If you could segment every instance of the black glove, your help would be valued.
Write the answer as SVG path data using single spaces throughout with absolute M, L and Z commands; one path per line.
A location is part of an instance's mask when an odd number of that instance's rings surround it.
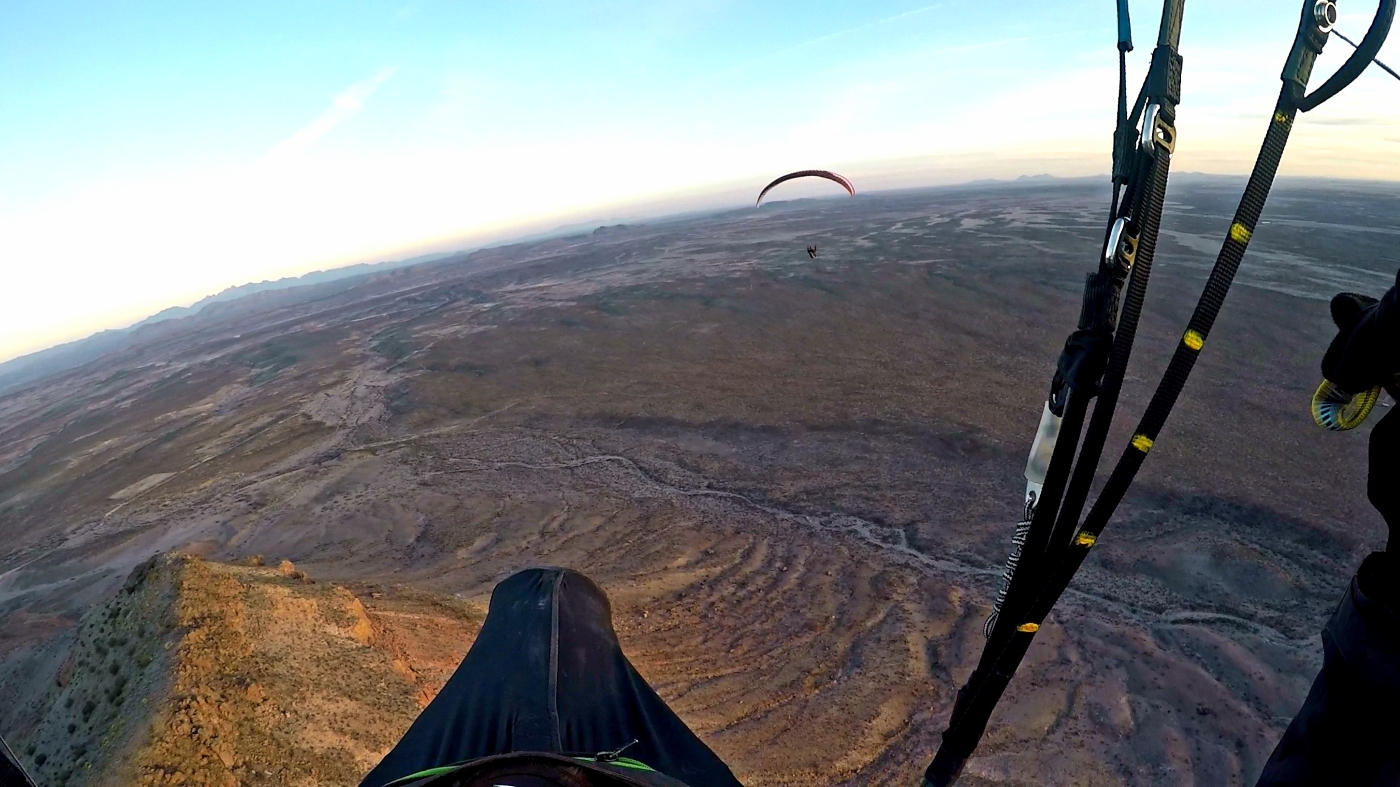
M 1348 293 L 1339 294 L 1331 301 L 1331 313 L 1339 331 L 1322 360 L 1322 371 L 1325 378 L 1349 394 L 1359 394 L 1384 384 L 1392 396 L 1400 400 L 1392 380 L 1400 369 L 1400 306 L 1397 302 L 1397 289 L 1393 286 L 1379 301 L 1365 296 Z M 1393 539 L 1400 530 L 1400 415 L 1393 409 L 1372 429 L 1369 451 L 1368 498 L 1386 521 Z M 1396 284 L 1400 287 L 1400 271 Z
M 1390 537 L 1387 547 L 1389 552 L 1391 543 L 1400 549 L 1400 541 L 1395 537 L 1400 531 L 1400 407 L 1392 407 L 1373 429 L 1370 437 L 1368 481 L 1367 488 L 1369 501 L 1382 515 L 1388 526 Z
M 1396 287 L 1391 287 L 1380 300 L 1352 293 L 1341 293 L 1331 300 L 1331 314 L 1339 330 L 1321 362 L 1323 377 L 1349 394 L 1356 395 L 1388 382 L 1400 369 L 1400 307 L 1397 303 Z M 1400 285 L 1400 272 L 1397 272 L 1397 285 Z

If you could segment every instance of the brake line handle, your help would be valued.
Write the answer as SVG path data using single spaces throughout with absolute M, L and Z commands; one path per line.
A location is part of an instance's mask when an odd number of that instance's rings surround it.
M 1376 405 L 1383 389 L 1400 402 L 1400 374 L 1396 374 L 1389 382 L 1378 385 L 1358 395 L 1351 395 L 1325 378 L 1313 395 L 1310 410 L 1316 423 L 1331 431 L 1347 431 L 1360 426 L 1370 414 Z
M 1311 93 L 1305 94 L 1306 86 L 1316 60 L 1337 20 L 1336 3 L 1332 0 L 1305 0 L 1297 36 L 1281 77 L 1289 87 L 1290 100 L 1299 111 L 1306 112 L 1317 107 L 1351 84 L 1373 61 L 1388 36 L 1396 12 L 1397 0 L 1381 0 L 1368 32 L 1345 63 L 1324 83 Z
M 1324 379 L 1313 394 L 1310 408 L 1315 422 L 1320 426 L 1331 431 L 1347 431 L 1361 425 L 1371 413 L 1379 398 L 1382 388 L 1377 386 L 1361 394 L 1354 396 L 1344 391 L 1329 380 Z

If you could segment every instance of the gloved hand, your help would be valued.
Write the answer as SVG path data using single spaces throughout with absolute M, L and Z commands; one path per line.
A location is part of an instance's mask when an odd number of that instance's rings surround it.
M 1400 547 L 1400 539 L 1396 539 L 1400 531 L 1400 405 L 1392 408 L 1375 426 L 1370 436 L 1368 482 L 1367 488 L 1369 501 L 1381 514 L 1388 525 L 1389 537 L 1387 552 L 1391 551 L 1390 546 Z
M 1324 377 L 1349 394 L 1358 394 L 1383 384 L 1392 396 L 1400 400 L 1392 380 L 1400 369 L 1400 305 L 1397 301 L 1397 287 L 1392 287 L 1379 301 L 1365 296 L 1348 293 L 1339 294 L 1331 301 L 1331 313 L 1339 331 L 1322 360 L 1322 370 Z M 1399 406 L 1393 408 L 1372 430 L 1369 451 L 1368 499 L 1386 520 L 1392 539 L 1400 532 L 1400 423 Z M 1400 271 L 1396 284 L 1400 287 Z
M 1397 287 L 1391 287 L 1380 300 L 1352 293 L 1341 293 L 1331 300 L 1331 315 L 1339 330 L 1321 362 L 1323 376 L 1347 393 L 1355 395 L 1387 382 L 1400 370 L 1400 307 L 1397 303 Z M 1400 285 L 1400 272 L 1397 272 L 1397 285 Z

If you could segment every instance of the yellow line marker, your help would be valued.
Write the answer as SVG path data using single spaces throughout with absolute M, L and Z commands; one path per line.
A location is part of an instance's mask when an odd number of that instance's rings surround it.
M 1075 543 L 1080 546 L 1091 547 L 1096 543 L 1097 537 L 1095 534 L 1089 533 L 1080 533 L 1076 538 Z
M 1139 434 L 1134 436 L 1131 442 L 1132 446 L 1144 453 L 1149 452 L 1153 446 L 1154 442 L 1151 438 L 1143 434 Z
M 1203 347 L 1204 341 L 1204 337 L 1198 332 L 1194 330 L 1188 330 L 1183 337 L 1183 342 L 1186 346 L 1194 351 L 1198 351 Z
M 1252 234 L 1250 230 L 1241 223 L 1237 222 L 1231 225 L 1229 237 L 1233 240 L 1244 245 L 1248 243 Z
M 1031 622 L 1027 622 L 1017 627 L 1017 631 L 1025 633 L 1035 633 L 1040 628 L 1039 624 Z

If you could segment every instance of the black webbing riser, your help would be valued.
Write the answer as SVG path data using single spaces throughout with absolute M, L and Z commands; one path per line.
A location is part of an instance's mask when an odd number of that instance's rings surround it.
M 1129 280 L 1102 388 L 1082 444 L 1086 452 L 1074 460 L 1073 474 L 1067 492 L 1063 482 L 1071 468 L 1063 467 L 1058 475 L 1047 472 L 1045 488 L 1050 493 L 1037 502 L 1036 517 L 1054 524 L 1032 523 L 1032 537 L 1037 524 L 1042 524 L 1040 540 L 1033 542 L 1029 536 L 1019 565 L 1004 599 L 997 627 L 983 654 L 995 653 L 997 647 L 1023 619 L 1033 600 L 1027 594 L 1037 594 L 1062 556 L 1075 527 L 1101 454 L 1131 352 L 1155 251 L 1170 162 L 1169 153 L 1163 149 L 1157 157 L 1143 151 L 1137 167 L 1147 177 L 1134 179 L 1145 198 L 1136 212 L 1140 218 L 1138 256 Z M 1079 445 L 1077 426 L 1073 431 L 1063 430 L 1056 443 L 1057 455 L 1064 444 Z M 1066 529 L 1062 504 L 1074 509 L 1072 524 Z M 1044 550 L 1031 551 L 1032 543 Z M 1086 463 L 1090 471 L 1084 480 Z
M 1014 669 L 998 669 L 993 665 L 979 665 L 958 694 L 955 704 L 955 716 L 944 735 L 933 760 L 925 771 L 925 787 L 947 787 L 955 782 L 980 740 L 990 717 L 990 709 L 973 717 L 972 712 L 981 710 L 980 706 L 974 709 L 964 702 L 964 695 L 973 690 L 974 685 L 987 692 L 993 692 L 997 698 L 1005 691 L 1014 674 Z M 1034 638 L 1034 634 L 1016 631 L 999 651 L 1018 666 Z M 959 715 L 958 708 L 965 710 Z
M 1076 537 L 1026 616 L 998 622 L 1013 627 L 1013 620 L 1022 620 L 1009 640 L 995 650 L 998 657 L 989 665 L 985 657 L 959 697 L 962 708 L 955 727 L 952 719 L 941 750 L 925 774 L 932 787 L 951 784 L 976 745 L 991 714 L 1042 623 L 1069 584 L 1135 476 L 1181 392 L 1229 290 L 1266 201 L 1284 151 L 1296 112 L 1285 91 L 1280 97 L 1258 158 L 1218 258 L 1184 335 L 1130 443 Z
M 1043 485 L 1041 498 L 1037 501 L 1031 527 L 1021 551 L 1021 560 L 1004 595 L 995 627 L 983 652 L 985 656 L 996 651 L 996 644 L 1004 642 L 1010 631 L 1001 623 L 1008 619 L 1020 619 L 1033 598 L 1027 596 L 1036 592 L 1062 552 L 1059 548 L 1058 527 L 1055 518 L 1066 496 L 1067 483 L 1074 469 L 1083 423 L 1082 418 L 1063 420 Z M 1143 180 L 1150 180 L 1157 165 L 1151 154 L 1140 151 L 1135 156 L 1134 169 L 1139 176 L 1129 179 L 1129 187 L 1122 204 L 1125 212 L 1132 210 L 1136 214 L 1154 209 L 1148 189 L 1149 202 L 1143 206 L 1140 196 L 1143 192 Z M 1133 273 L 1129 285 L 1120 327 L 1135 329 L 1143 293 L 1134 291 L 1134 287 L 1145 287 L 1145 279 L 1141 285 L 1135 284 L 1139 276 Z M 1113 354 L 1118 352 L 1118 338 L 1117 334 L 1105 377 L 1105 385 L 1114 385 Z M 1154 229 L 1145 268 L 1150 269 L 1152 251 L 1155 246 L 1157 221 L 1152 221 Z M 1087 408 L 1088 400 L 1096 395 L 1071 392 L 1071 396 Z M 1126 301 L 1135 301 L 1138 306 L 1129 314 Z M 1095 418 L 1100 417 L 1101 405 L 1095 405 Z M 1162 204 L 1159 200 L 1154 208 L 1159 215 Z M 1132 340 L 1129 335 L 1126 350 L 1130 352 Z M 1126 358 L 1122 358 L 1120 366 L 1126 368 Z M 1119 218 L 1115 212 L 1109 223 Z M 1116 379 L 1121 386 L 1121 372 Z M 1066 416 L 1071 411 L 1066 404 Z
M 1010 621 L 1023 619 L 1034 602 L 1040 579 L 1054 569 L 1054 565 L 1047 565 L 1043 559 L 1073 464 L 1074 456 L 1091 396 L 1071 389 L 1065 407 L 1060 429 L 1043 484 L 1043 495 L 1037 502 L 1030 531 L 1022 548 L 1021 560 L 1009 585 L 998 621 L 984 648 L 979 665 L 992 662 L 1000 644 L 1005 643 L 1015 627 Z
M 1022 630 L 1021 624 L 1033 616 L 1042 593 L 1028 602 L 1022 594 L 1019 605 L 1009 588 L 995 632 L 983 650 L 982 658 L 960 693 L 939 750 L 924 777 L 935 787 L 952 784 L 977 745 L 995 708 L 1033 640 L 1035 631 Z M 1143 305 L 1160 226 L 1160 219 L 1170 167 L 1170 153 L 1162 148 L 1151 161 L 1136 261 L 1128 283 L 1100 402 L 1095 407 L 1095 420 L 1111 423 L 1113 403 L 1105 410 L 1104 397 L 1110 394 L 1116 403 Z M 1056 550 L 1058 559 L 1043 574 L 1026 570 L 1026 565 L 1019 566 L 1015 576 L 1034 594 L 1038 578 L 1057 582 L 1065 553 L 1062 547 Z M 1055 480 L 1055 461 L 1067 444 L 1073 446 L 1077 443 L 1064 433 L 1058 438 L 1044 488 L 1051 489 L 1052 479 L 1064 484 L 1065 467 Z M 1037 519 L 1057 510 L 1060 500 L 1045 498 L 1037 502 Z M 1100 436 L 1090 467 L 1096 466 L 1105 437 Z M 1074 401 L 1088 398 L 1073 394 L 1065 412 L 1067 421 Z M 1092 422 L 1084 443 L 1090 448 L 1096 426 Z M 1079 457 L 1080 465 L 1090 457 Z M 1097 427 L 1106 433 L 1107 425 Z
M 1160 21 L 1158 42 L 1158 46 L 1168 46 L 1174 50 L 1179 48 L 1179 42 L 1184 12 L 1184 0 L 1169 0 L 1164 5 L 1163 13 Z
M 1084 448 L 1079 457 L 1050 542 L 1056 550 L 1051 562 L 1058 562 L 1076 529 L 1103 452 L 1135 341 L 1135 337 L 1151 274 L 1170 169 L 1170 151 L 1161 148 L 1153 159 L 1147 181 L 1146 203 L 1141 216 L 1136 259 L 1130 276 L 1101 391 L 1083 441 Z
M 1130 443 L 1085 521 L 1080 535 L 1058 567 L 1055 577 L 1043 590 L 1028 617 L 1029 621 L 1042 622 L 1067 587 L 1123 497 L 1170 413 L 1198 357 L 1200 346 L 1191 347 L 1184 336 Z M 1220 311 L 1271 189 L 1296 113 L 1284 91 L 1276 107 L 1258 159 L 1234 217 L 1228 235 L 1189 324 L 1187 337 L 1194 331 L 1202 345 Z
M 1068 499 L 1075 515 L 1061 523 L 1061 508 L 1073 473 L 1089 399 L 1101 393 L 1096 390 L 1070 390 L 1061 427 L 1027 536 L 1020 552 L 1020 562 L 1010 580 L 999 615 L 974 672 L 959 692 L 943 741 L 924 775 L 932 787 L 951 785 L 974 750 L 995 707 L 1034 637 L 1038 624 L 1026 623 L 1047 582 L 1055 578 L 1069 546 L 1069 539 L 1092 482 L 1132 348 L 1154 254 L 1170 163 L 1171 140 L 1158 144 L 1156 122 L 1143 115 L 1143 128 L 1149 149 L 1139 149 L 1134 176 L 1129 178 L 1123 214 L 1132 213 L 1136 242 L 1134 265 L 1105 366 L 1096 387 L 1108 383 L 1110 403 L 1095 407 L 1096 432 L 1102 433 L 1091 451 L 1087 480 L 1075 484 L 1080 499 Z M 1176 51 L 1184 0 L 1168 0 L 1164 4 L 1159 41 L 1139 100 L 1158 96 L 1160 117 L 1170 130 L 1180 96 L 1181 57 Z M 1081 317 L 1080 330 L 1091 329 L 1096 321 Z M 1085 314 L 1089 314 L 1090 294 L 1086 283 Z M 1121 161 L 1115 156 L 1115 182 Z M 1115 143 L 1120 141 L 1123 130 L 1120 122 Z M 1114 265 L 1119 251 L 1113 248 Z
M 1226 298 L 1266 201 L 1286 145 L 1295 114 L 1285 94 L 1277 104 L 1260 153 L 1221 250 L 1185 332 L 1150 403 L 1134 433 L 1134 437 L 1084 522 L 1083 531 L 1098 536 L 1124 495 L 1144 457 L 1151 448 L 1182 390 Z
M 1077 413 L 1072 436 L 1076 449 L 1083 452 L 1071 473 L 1069 488 L 1055 487 L 1037 503 L 1048 503 L 1053 495 L 1060 507 L 1050 534 L 1044 532 L 1044 510 L 1038 505 L 1035 518 L 1036 544 L 1048 539 L 1048 552 L 1035 551 L 1035 581 L 1018 576 L 1017 588 L 1030 586 L 1036 595 L 1027 609 L 1024 592 L 1008 593 L 993 637 L 986 645 L 978 665 L 957 696 L 947 731 L 933 761 L 925 772 L 925 787 L 947 787 L 957 779 L 980 739 L 995 708 L 1043 622 L 1065 590 L 1121 502 L 1179 398 L 1224 303 L 1266 203 L 1298 111 L 1306 111 L 1335 94 L 1359 75 L 1384 41 L 1395 13 L 1396 0 L 1382 0 L 1370 30 L 1355 54 L 1318 91 L 1304 95 L 1313 59 L 1325 43 L 1326 32 L 1310 13 L 1312 3 L 1305 3 L 1299 33 L 1283 75 L 1284 85 L 1249 180 L 1216 261 L 1186 329 L 1136 431 L 1073 540 L 1068 540 L 1093 480 L 1114 406 L 1120 393 L 1146 289 L 1158 227 L 1154 225 L 1145 265 L 1132 272 L 1120 321 L 1101 375 L 1103 396 L 1090 421 L 1083 448 L 1078 447 L 1084 413 Z M 1143 94 L 1173 97 L 1161 107 L 1169 129 L 1179 95 L 1181 57 L 1175 52 L 1184 0 L 1166 0 L 1159 43 Z M 1120 178 L 1123 92 L 1120 85 L 1119 133 L 1115 136 L 1114 201 L 1117 207 Z M 1139 210 L 1140 169 L 1134 168 L 1122 213 Z M 1150 188 L 1158 206 L 1164 201 L 1167 170 L 1154 165 Z M 1070 356 L 1070 342 L 1061 361 L 1066 377 L 1084 382 L 1075 365 L 1084 356 Z M 1095 296 L 1086 282 L 1085 315 Z M 1057 443 L 1050 472 L 1064 455 Z M 1137 253 L 1141 253 L 1146 227 L 1139 230 Z M 1062 473 L 1055 473 L 1057 485 L 1066 481 Z M 1152 211 L 1152 219 L 1159 221 L 1160 211 Z
M 1007 588 L 989 647 L 997 644 L 996 633 L 1005 634 L 1030 601 L 1025 594 L 1038 592 L 1064 554 L 1093 481 L 1112 419 L 1135 337 L 1137 319 L 1145 295 L 1147 276 L 1134 271 L 1130 277 L 1128 299 L 1133 301 L 1130 315 L 1126 301 L 1115 326 L 1106 326 L 1114 332 L 1104 370 L 1096 384 L 1104 390 L 1086 392 L 1100 397 L 1089 431 L 1080 448 L 1080 426 L 1057 440 L 1071 439 L 1084 454 L 1076 463 L 1068 490 L 1063 486 L 1051 486 L 1048 474 L 1042 501 L 1037 501 L 1035 521 L 1020 554 L 1021 562 Z M 1121 211 L 1136 236 L 1134 255 L 1143 257 L 1142 274 L 1149 274 L 1155 249 L 1175 133 L 1173 124 L 1179 99 L 1182 60 L 1176 49 L 1184 0 L 1169 0 L 1164 5 L 1158 45 L 1140 96 L 1159 110 L 1151 119 L 1144 111 L 1141 130 L 1146 141 L 1136 147 L 1134 170 Z M 1106 255 L 1117 266 L 1119 249 L 1105 249 Z M 1167 139 L 1158 143 L 1159 122 Z M 1042 529 L 1038 525 L 1048 518 L 1055 523 Z M 1080 329 L 1092 327 L 1081 318 Z

